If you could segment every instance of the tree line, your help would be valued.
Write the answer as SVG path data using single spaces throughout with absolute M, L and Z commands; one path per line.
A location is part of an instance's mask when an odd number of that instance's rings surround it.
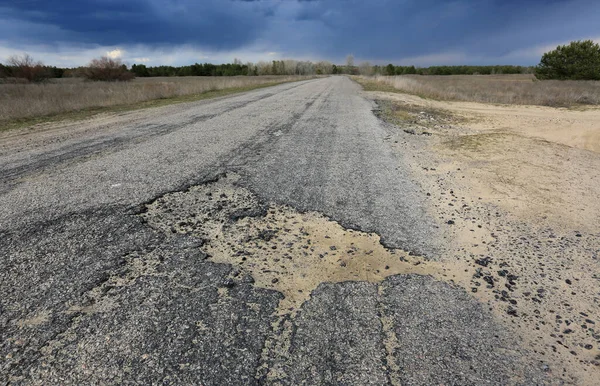
M 368 75 L 481 75 L 534 73 L 538 79 L 551 79 L 600 80 L 600 45 L 590 40 L 572 42 L 544 54 L 538 66 L 532 67 L 507 65 L 481 66 L 464 65 L 460 66 L 436 66 L 424 67 L 387 65 L 381 66 L 364 62 L 355 67 L 353 55 L 347 56 L 345 65 L 336 65 L 327 61 L 312 62 L 308 61 L 286 60 L 260 61 L 256 63 L 243 63 L 238 59 L 226 64 L 197 63 L 185 66 L 147 66 L 143 64 L 134 64 L 129 68 L 118 59 L 104 57 L 92 60 L 88 66 L 76 68 L 61 68 L 45 65 L 26 54 L 9 58 L 6 64 L 0 63 L 0 78 L 10 78 L 33 82 L 39 82 L 49 78 L 74 77 L 84 77 L 91 80 L 101 80 L 124 81 L 139 77 L 204 76 L 243 76 L 284 75 L 328 75 L 333 74 Z

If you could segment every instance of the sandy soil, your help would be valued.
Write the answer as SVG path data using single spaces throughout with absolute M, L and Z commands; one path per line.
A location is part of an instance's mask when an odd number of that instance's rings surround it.
M 537 106 L 498 105 L 468 102 L 436 101 L 407 94 L 376 92 L 369 92 L 370 97 L 377 99 L 391 99 L 408 105 L 419 106 L 437 109 L 443 109 L 470 120 L 469 128 L 484 131 L 495 131 L 499 130 L 530 137 L 538 138 L 576 148 L 600 152 L 600 108 L 589 108 L 578 110 L 574 109 Z
M 457 268 L 453 280 L 489 306 L 503 323 L 523 340 L 534 356 L 552 372 L 576 384 L 596 384 L 600 376 L 600 306 L 600 109 L 580 111 L 532 106 L 502 106 L 473 103 L 430 101 L 415 96 L 393 93 L 369 92 L 368 97 L 378 100 L 384 117 L 396 123 L 387 139 L 398 151 L 399 156 L 410 159 L 413 172 L 435 201 L 433 208 L 441 223 L 448 224 L 447 238 L 451 247 L 439 257 L 441 266 L 468 266 L 465 274 Z

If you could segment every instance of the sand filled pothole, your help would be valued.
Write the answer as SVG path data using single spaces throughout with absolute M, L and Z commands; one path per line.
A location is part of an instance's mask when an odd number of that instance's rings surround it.
M 279 304 L 279 313 L 295 312 L 310 296 L 311 292 L 324 282 L 364 281 L 379 282 L 391 275 L 402 274 L 414 274 L 431 275 L 438 278 L 448 275 L 447 268 L 400 250 L 390 250 L 382 246 L 379 235 L 346 229 L 322 215 L 314 212 L 300 213 L 289 207 L 272 205 L 267 207 L 262 206 L 253 194 L 244 188 L 236 186 L 239 176 L 231 173 L 217 181 L 194 187 L 185 192 L 172 193 L 159 199 L 148 206 L 148 210 L 143 215 L 149 224 L 166 232 L 190 234 L 206 240 L 202 248 L 208 254 L 211 261 L 230 264 L 238 269 L 234 272 L 238 278 L 249 274 L 257 287 L 277 290 L 285 296 Z

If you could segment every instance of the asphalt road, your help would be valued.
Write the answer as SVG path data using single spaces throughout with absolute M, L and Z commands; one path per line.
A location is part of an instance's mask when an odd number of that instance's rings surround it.
M 345 77 L 331 77 L 282 85 L 216 100 L 161 107 L 43 129 L 3 133 L 0 142 L 0 384 L 200 384 L 204 385 L 301 384 L 379 385 L 390 384 L 543 384 L 544 378 L 514 341 L 494 320 L 489 311 L 461 288 L 420 275 L 394 275 L 379 283 L 356 281 L 321 284 L 295 313 L 277 313 L 282 293 L 259 287 L 251 276 L 241 275 L 237 267 L 212 261 L 202 246 L 210 240 L 181 232 L 164 232 L 149 222 L 146 205 L 170 193 L 183 194 L 232 172 L 241 177 L 236 184 L 253 193 L 256 202 L 227 222 L 246 216 L 262 216 L 269 204 L 285 205 L 299 212 L 316 211 L 348 228 L 379 234 L 384 245 L 435 259 L 444 248 L 438 222 L 429 217 L 424 190 L 407 174 L 404 158 L 392 152 L 386 139 L 388 129 L 372 112 L 376 105 L 360 96 L 360 87 Z

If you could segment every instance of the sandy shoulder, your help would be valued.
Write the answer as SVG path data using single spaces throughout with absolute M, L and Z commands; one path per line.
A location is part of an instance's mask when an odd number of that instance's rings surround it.
M 469 127 L 478 130 L 503 130 L 526 136 L 544 139 L 552 142 L 582 149 L 600 152 L 600 108 L 588 108 L 579 110 L 538 106 L 498 105 L 469 102 L 449 102 L 430 100 L 407 94 L 379 92 L 368 92 L 369 96 L 375 99 L 389 99 L 413 105 L 447 110 L 471 120 Z
M 367 92 L 367 97 L 378 101 L 383 110 L 393 105 L 401 124 L 390 127 L 390 137 L 386 139 L 399 156 L 409 160 L 414 175 L 431 197 L 433 214 L 446 229 L 447 249 L 438 257 L 444 267 L 458 267 L 450 278 L 490 308 L 501 322 L 519 338 L 545 371 L 572 384 L 595 385 L 600 377 L 600 220 L 600 108 L 581 111 L 533 106 L 503 106 L 474 103 L 433 101 L 399 93 Z

